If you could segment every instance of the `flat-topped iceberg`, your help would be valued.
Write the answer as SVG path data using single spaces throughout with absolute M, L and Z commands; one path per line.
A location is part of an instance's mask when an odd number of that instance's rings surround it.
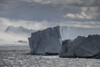
M 59 26 L 52 28 L 48 28 L 44 30 L 35 32 L 36 33 L 32 33 L 30 39 L 29 37 L 29 42 L 32 55 L 33 54 L 43 54 L 41 55 L 46 54 L 58 54 L 60 50 L 61 42 L 61 38 L 60 33 Z
M 59 54 L 61 51 L 62 50 L 63 52 L 62 47 L 62 41 L 69 39 L 74 41 L 75 38 L 79 36 L 86 36 L 94 34 L 100 34 L 100 29 L 98 28 L 84 28 L 74 27 L 60 26 L 55 26 L 57 27 L 53 27 L 42 30 L 32 33 L 30 38 L 29 39 L 29 43 L 32 55 L 33 54 L 39 54 L 43 55 L 48 54 Z M 69 50 L 72 51 L 74 50 L 72 48 L 76 48 L 78 45 L 77 43 L 78 41 L 73 42 L 77 45 L 75 45 L 71 46 L 73 47 Z M 70 49 L 68 47 L 65 49 Z
M 71 41 L 72 40 L 67 40 L 63 41 L 61 51 L 60 49 L 59 57 L 66 58 L 66 57 L 69 58 L 100 58 L 100 35 L 90 35 L 87 37 L 81 37 L 81 36 L 76 38 L 75 40 Z

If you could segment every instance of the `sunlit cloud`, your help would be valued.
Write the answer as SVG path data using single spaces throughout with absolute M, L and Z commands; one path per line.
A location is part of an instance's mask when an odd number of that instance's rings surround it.
M 68 18 L 77 19 L 92 19 L 92 16 L 87 15 L 85 12 L 81 12 L 80 14 L 72 14 L 70 13 L 63 16 L 64 18 Z

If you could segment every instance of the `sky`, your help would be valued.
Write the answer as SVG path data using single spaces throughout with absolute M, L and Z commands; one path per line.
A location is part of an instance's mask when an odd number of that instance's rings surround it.
M 88 28 L 100 28 L 100 0 L 0 0 L 0 32 L 3 32 L 8 26 L 12 26 L 17 27 L 22 26 L 27 29 L 31 29 L 36 30 L 44 29 L 48 27 L 60 25 L 65 26 L 79 27 Z M 9 36 L 7 34 L 7 37 L 9 37 Z M 1 34 L 4 36 L 6 35 Z M 12 38 L 14 37 L 10 37 L 11 39 Z
M 73 26 L 80 27 L 100 27 L 100 0 L 0 0 L 0 25 L 9 26 L 9 25 L 18 26 L 24 26 L 25 28 L 37 30 L 45 28 L 52 26 L 59 25 Z

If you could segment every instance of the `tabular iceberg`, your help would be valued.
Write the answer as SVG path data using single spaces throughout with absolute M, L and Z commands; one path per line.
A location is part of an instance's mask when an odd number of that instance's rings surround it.
M 82 43 L 86 38 L 87 37 L 79 36 L 77 38 L 72 41 L 73 40 L 66 40 L 62 42 L 62 46 L 59 54 L 59 57 L 63 57 L 63 58 L 67 57 L 74 58 L 76 57 L 75 53 L 75 49 L 76 51 L 78 46 L 79 47 L 81 45 L 81 41 Z
M 58 54 L 60 50 L 61 42 L 61 38 L 59 28 L 59 26 L 52 28 L 48 28 L 44 30 L 35 32 L 36 33 L 32 33 L 30 39 L 29 37 L 29 42 L 31 50 L 31 53 L 34 54 L 42 54 L 40 55 L 49 54 Z
M 80 46 L 80 43 L 83 42 L 84 38 L 85 39 L 87 38 L 85 37 L 84 36 L 86 36 L 94 34 L 100 34 L 100 29 L 98 28 L 81 28 L 75 27 L 59 26 L 55 26 L 57 27 L 48 28 L 44 30 L 42 30 L 32 33 L 30 38 L 28 38 L 31 51 L 32 54 L 38 54 L 42 55 L 49 54 L 59 54 L 60 57 L 75 57 L 75 54 L 79 55 L 77 50 L 77 52 L 75 52 L 75 51 L 78 46 Z M 78 36 L 82 36 L 84 37 L 79 37 Z M 78 37 L 79 38 L 75 38 L 77 37 Z
M 90 35 L 87 37 L 81 37 L 81 36 L 76 38 L 76 39 L 72 41 L 68 40 L 63 41 L 62 46 L 62 48 L 59 54 L 59 57 L 66 58 L 66 57 L 69 58 L 77 58 L 75 57 L 82 58 L 100 58 L 100 35 Z
M 80 47 L 79 45 L 75 51 L 75 55 L 78 57 L 83 58 L 100 58 L 100 35 L 89 35 L 80 45 Z

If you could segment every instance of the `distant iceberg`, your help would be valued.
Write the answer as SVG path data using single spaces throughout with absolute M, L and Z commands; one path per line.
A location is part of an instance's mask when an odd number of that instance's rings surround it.
M 24 35 L 29 35 L 33 32 L 35 32 L 35 30 L 29 30 L 25 28 L 22 26 L 16 27 L 12 26 L 8 26 L 6 30 L 4 31 L 7 33 L 11 34 L 11 33 L 15 34 Z

